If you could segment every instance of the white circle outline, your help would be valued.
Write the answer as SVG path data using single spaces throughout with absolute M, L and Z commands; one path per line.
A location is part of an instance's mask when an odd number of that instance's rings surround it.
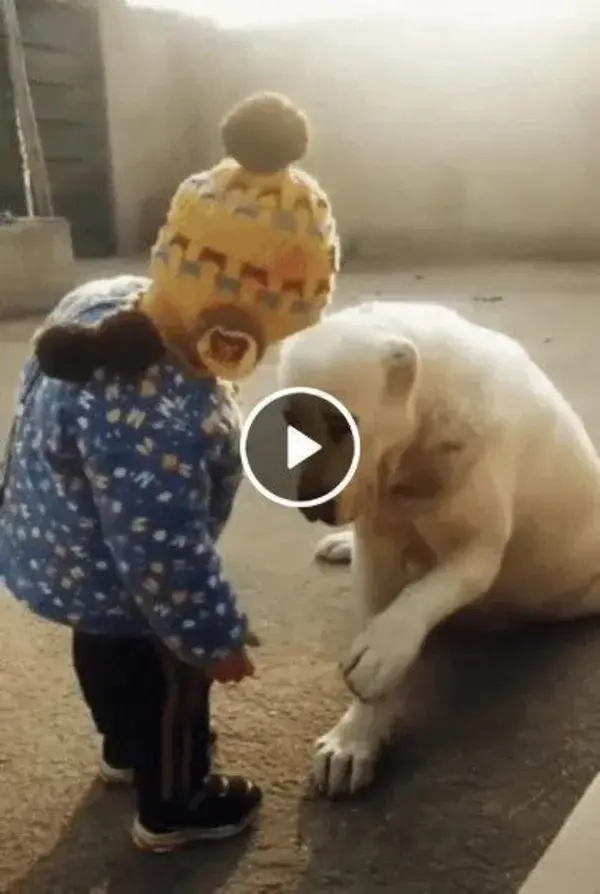
M 316 507 L 336 498 L 350 482 L 356 473 L 360 461 L 361 449 L 360 435 L 358 427 L 354 418 L 347 408 L 336 398 L 324 391 L 308 387 L 287 387 L 272 393 L 261 400 L 253 407 L 243 423 L 240 440 L 240 457 L 244 474 L 257 491 L 267 499 L 281 506 L 298 509 Z M 294 394 L 303 394 L 324 400 L 337 409 L 344 417 L 349 426 L 353 442 L 353 454 L 351 463 L 343 479 L 328 493 L 319 497 L 308 500 L 293 500 L 278 496 L 265 487 L 253 473 L 247 454 L 247 444 L 249 431 L 256 418 L 263 409 L 275 400 Z

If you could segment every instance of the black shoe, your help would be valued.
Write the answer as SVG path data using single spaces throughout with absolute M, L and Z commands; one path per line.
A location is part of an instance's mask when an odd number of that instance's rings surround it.
M 134 781 L 134 776 L 129 751 L 111 740 L 104 738 L 99 773 L 101 779 L 107 787 L 130 787 Z M 217 737 L 217 732 L 211 729 L 210 738 L 210 744 L 212 756 L 216 753 Z
M 259 787 L 242 777 L 213 775 L 208 778 L 202 790 L 184 811 L 177 811 L 178 815 L 174 821 L 164 825 L 145 821 L 138 816 L 134 822 L 132 832 L 133 842 L 142 850 L 155 853 L 165 853 L 198 842 L 228 839 L 244 831 L 254 819 L 262 802 L 262 793 Z

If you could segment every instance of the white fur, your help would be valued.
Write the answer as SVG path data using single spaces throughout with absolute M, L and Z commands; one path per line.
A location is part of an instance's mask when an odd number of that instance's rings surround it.
M 352 560 L 353 576 L 364 623 L 347 654 L 341 671 L 356 698 L 337 725 L 318 742 L 313 772 L 318 786 L 330 796 L 369 784 L 378 753 L 402 711 L 402 685 L 428 634 L 441 622 L 462 609 L 473 608 L 484 617 L 499 610 L 527 617 L 571 618 L 600 610 L 600 461 L 579 417 L 522 347 L 512 339 L 472 323 L 447 308 L 432 304 L 373 302 L 333 314 L 318 325 L 290 339 L 282 351 L 280 377 L 282 386 L 311 386 L 327 391 L 342 401 L 359 420 L 363 453 L 357 474 L 337 503 L 337 523 L 354 527 L 328 535 L 316 551 L 320 558 L 336 562 Z M 424 498 L 408 496 L 402 486 L 433 470 L 439 492 Z
M 352 531 L 345 531 L 343 532 L 335 532 L 324 537 L 317 546 L 315 557 L 320 560 L 332 564 L 350 564 L 352 558 L 353 536 Z

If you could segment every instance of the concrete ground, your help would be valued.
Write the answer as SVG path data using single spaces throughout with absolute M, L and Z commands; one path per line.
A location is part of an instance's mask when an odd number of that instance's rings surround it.
M 486 894 L 512 894 L 523 881 L 596 771 L 594 743 L 564 752 L 549 694 L 543 712 L 535 686 L 544 687 L 540 676 L 509 700 L 510 730 L 504 720 L 491 722 L 485 694 L 470 704 L 471 719 L 448 717 L 453 733 L 440 739 L 434 757 L 412 763 L 396 753 L 379 786 L 363 801 L 331 805 L 313 798 L 308 783 L 313 739 L 336 720 L 346 700 L 335 665 L 352 631 L 352 616 L 347 570 L 316 568 L 310 557 L 321 531 L 305 523 L 296 511 L 276 507 L 245 485 L 223 545 L 228 569 L 264 643 L 258 655 L 258 677 L 237 690 L 219 691 L 214 714 L 221 733 L 221 762 L 255 775 L 268 793 L 260 826 L 247 840 L 166 858 L 148 858 L 133 851 L 127 833 L 132 807 L 129 794 L 104 794 L 95 781 L 97 739 L 77 693 L 69 662 L 67 631 L 31 620 L 8 597 L 0 600 L 0 889 L 8 894 L 192 894 L 325 894 L 343 890 L 349 894 Z M 337 304 L 354 301 L 362 294 L 402 295 L 447 302 L 476 320 L 519 337 L 583 415 L 596 442 L 600 444 L 599 378 L 600 266 L 527 266 L 347 273 L 342 279 Z M 0 330 L 0 419 L 7 427 L 12 391 L 35 322 L 6 323 Z M 533 725 L 540 740 L 557 758 L 549 775 L 519 757 L 519 735 Z M 245 386 L 244 396 L 249 406 L 275 386 L 272 361 Z M 600 640 L 598 631 L 586 631 L 563 655 L 560 674 L 569 679 L 568 660 Z M 140 267 L 138 261 L 81 264 L 80 278 Z M 488 648 L 485 659 L 504 669 L 518 663 L 507 644 Z M 575 696 L 568 700 L 569 743 L 574 741 Z M 587 742 L 586 721 L 578 719 L 578 743 Z M 434 678 L 435 687 L 446 686 L 446 670 Z M 526 791 L 526 774 L 536 779 L 536 790 Z

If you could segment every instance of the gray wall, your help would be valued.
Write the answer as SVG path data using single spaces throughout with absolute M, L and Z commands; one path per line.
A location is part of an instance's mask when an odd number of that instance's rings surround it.
M 582 15 L 567 22 L 517 29 L 469 31 L 465 28 L 337 24 L 254 33 L 217 32 L 209 25 L 174 16 L 124 8 L 121 0 L 103 0 L 103 35 L 118 235 L 121 252 L 131 252 L 152 241 L 169 195 L 180 178 L 218 158 L 218 120 L 229 104 L 255 88 L 284 90 L 308 110 L 317 133 L 306 166 L 321 179 L 334 201 L 342 231 L 366 255 L 384 254 L 402 261 L 423 257 L 506 256 L 599 257 L 600 251 L 600 27 Z
M 120 252 L 126 254 L 134 253 L 152 242 L 173 190 L 183 177 L 211 163 L 216 149 L 212 149 L 217 129 L 215 118 L 211 113 L 212 95 L 211 57 L 219 48 L 212 29 L 173 15 L 149 10 L 130 10 L 119 0 L 101 0 L 101 37 L 103 46 L 117 236 Z
M 98 32 L 96 0 L 19 0 L 16 4 L 25 51 L 27 72 L 49 175 L 56 213 L 70 220 L 74 250 L 80 257 L 111 255 L 115 249 L 104 88 L 104 67 Z M 20 154 L 17 143 L 12 96 L 0 13 L 0 209 L 6 208 L 16 215 L 26 212 L 22 184 Z

